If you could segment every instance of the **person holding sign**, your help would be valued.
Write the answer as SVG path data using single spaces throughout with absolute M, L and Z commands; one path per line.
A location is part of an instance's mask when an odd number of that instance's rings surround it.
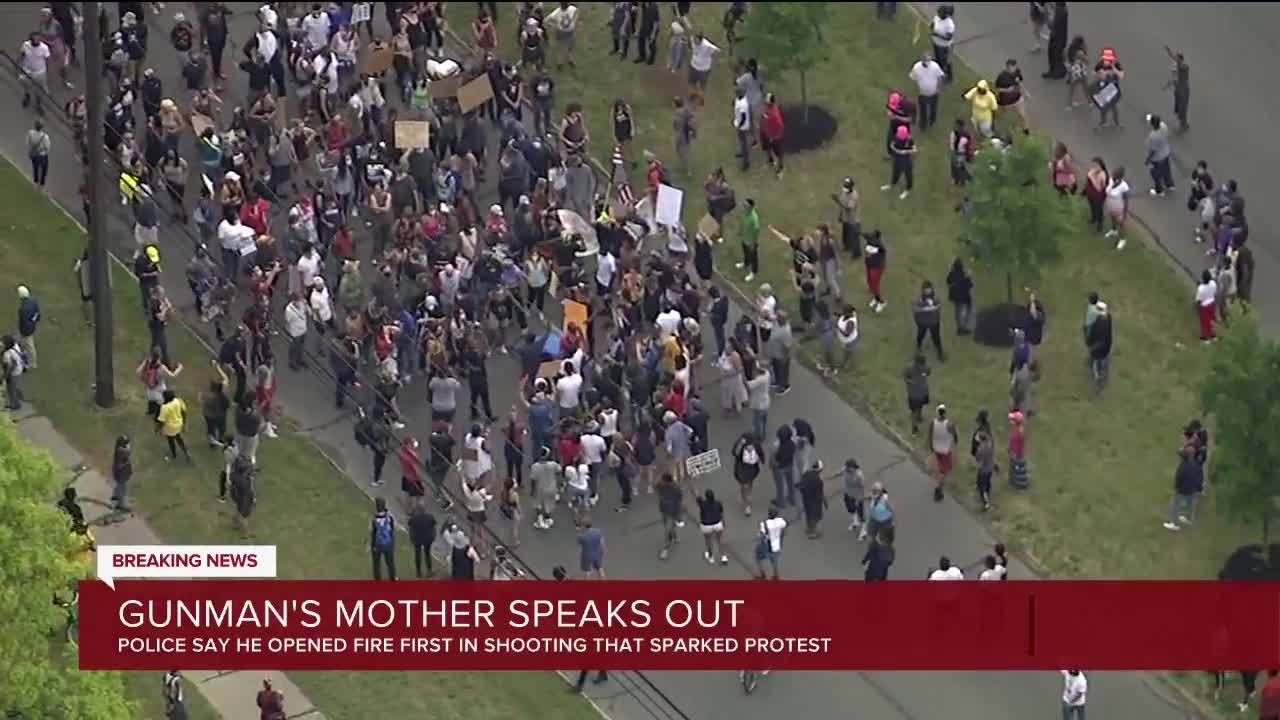
M 1120 128 L 1120 123 L 1118 113 L 1119 101 L 1121 97 L 1121 82 L 1124 77 L 1124 70 L 1118 61 L 1114 49 L 1107 47 L 1101 51 L 1100 59 L 1095 68 L 1095 83 L 1091 90 L 1092 101 L 1099 111 L 1099 128 L 1105 127 L 1108 115 L 1112 118 L 1114 126 Z

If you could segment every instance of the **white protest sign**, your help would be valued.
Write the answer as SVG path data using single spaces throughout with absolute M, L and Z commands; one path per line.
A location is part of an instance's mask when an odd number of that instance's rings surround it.
M 115 578 L 276 578 L 276 546 L 220 545 L 104 545 L 97 548 L 97 577 L 113 589 Z
M 686 459 L 686 469 L 691 477 L 695 477 L 707 474 L 715 471 L 721 469 L 721 461 L 719 453 L 717 449 L 712 450 L 692 456 Z
M 655 220 L 658 224 L 670 226 L 680 225 L 683 195 L 683 190 L 662 183 L 658 189 L 655 213 Z

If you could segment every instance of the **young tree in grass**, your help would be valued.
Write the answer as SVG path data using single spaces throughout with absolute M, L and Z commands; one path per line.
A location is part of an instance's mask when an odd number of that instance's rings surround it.
M 1280 426 L 1280 344 L 1261 336 L 1255 319 L 1245 310 L 1233 314 L 1231 323 L 1209 355 L 1208 369 L 1201 385 L 1203 404 L 1213 424 L 1213 476 L 1218 506 L 1235 519 L 1260 524 L 1264 544 L 1268 541 L 1270 527 L 1280 507 L 1280 443 L 1275 443 L 1274 430 Z
M 829 2 L 763 2 L 752 3 L 746 15 L 739 46 L 746 57 L 755 58 L 765 73 L 778 75 L 796 71 L 799 79 L 803 122 L 808 122 L 807 74 L 828 57 L 825 35 Z
M 971 183 L 966 186 L 967 206 L 961 242 L 964 249 L 976 262 L 1005 274 L 1008 303 L 1014 304 L 1014 279 L 1029 280 L 1060 259 L 1060 238 L 1074 227 L 1074 204 L 1060 197 L 1050 181 L 1050 156 L 1044 144 L 1029 136 L 1023 136 L 1003 152 L 985 144 L 973 164 Z
M 63 641 L 67 612 L 54 604 L 55 595 L 69 601 L 72 580 L 89 574 L 83 538 L 71 532 L 68 517 L 55 506 L 65 484 L 65 473 L 55 466 L 46 453 L 34 449 L 19 438 L 8 420 L 0 420 L 0 516 L 7 531 L 0 531 L 0 653 L 5 670 L 0 672 L 0 716 L 30 718 L 80 718 L 88 720 L 131 720 L 134 716 L 133 704 L 126 700 L 120 673 L 78 671 L 74 645 Z

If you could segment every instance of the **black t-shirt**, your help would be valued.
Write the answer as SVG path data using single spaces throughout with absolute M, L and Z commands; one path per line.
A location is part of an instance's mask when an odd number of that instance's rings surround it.
M 444 433 L 433 433 L 429 440 L 430 456 L 427 460 L 428 467 L 433 471 L 438 472 L 447 470 L 453 463 L 453 457 L 456 441 L 451 435 Z
M 909 137 L 904 140 L 894 139 L 891 144 L 891 148 L 893 152 L 895 160 L 902 160 L 909 161 L 912 157 L 911 151 L 915 149 L 915 144 L 913 139 Z
M 1100 62 L 1095 65 L 1094 71 L 1101 74 L 1101 84 L 1113 84 L 1118 87 L 1120 84 L 1120 77 L 1119 73 L 1123 73 L 1123 67 L 1119 62 L 1111 63 L 1109 67 L 1106 63 Z
M 247 350 L 243 338 L 231 337 L 224 341 L 219 351 L 219 362 L 223 364 L 237 367 L 241 365 L 241 360 Z
M 998 106 L 1006 106 L 1014 104 L 1022 98 L 1021 85 L 1023 78 L 1020 68 L 1011 71 L 1006 69 L 998 74 L 995 81 Z

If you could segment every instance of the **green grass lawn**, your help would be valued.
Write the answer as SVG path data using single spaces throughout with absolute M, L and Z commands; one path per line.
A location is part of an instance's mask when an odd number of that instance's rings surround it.
M 152 434 L 141 383 L 132 373 L 150 341 L 139 308 L 137 285 L 117 266 L 114 271 L 117 406 L 102 411 L 92 403 L 93 341 L 81 321 L 77 283 L 71 270 L 85 243 L 83 232 L 10 165 L 0 163 L 0 192 L 7 200 L 0 209 L 0 252 L 6 260 L 0 274 L 8 288 L 25 283 L 40 300 L 44 320 L 39 332 L 41 368 L 26 378 L 26 397 L 65 434 L 92 466 L 108 469 L 114 438 L 123 433 L 134 438 L 134 479 L 130 486 L 133 506 L 162 538 L 172 543 L 231 544 L 242 542 L 234 527 L 231 506 L 216 502 L 216 477 L 221 459 L 201 443 L 196 395 L 212 376 L 208 351 L 179 326 L 169 329 L 172 355 L 187 366 L 175 385 L 196 418 L 187 434 L 195 459 L 194 465 L 163 462 L 163 440 Z M 304 439 L 282 428 L 281 438 L 263 442 L 254 542 L 278 546 L 280 576 L 295 579 L 365 579 L 370 571 L 366 548 L 371 502 Z M 386 672 L 373 679 L 365 673 L 289 673 L 315 705 L 330 718 L 361 718 L 373 707 L 395 716 L 480 719 L 536 716 L 585 719 L 597 716 L 588 704 L 565 693 L 562 684 L 551 673 L 504 673 Z M 149 718 L 161 717 L 158 673 L 129 674 L 126 681 Z M 13 319 L 16 294 L 4 292 L 0 313 Z M 407 543 L 400 543 L 399 568 L 413 567 Z M 216 716 L 201 709 L 203 698 L 193 700 L 193 717 L 202 720 Z
M 1197 340 L 1189 288 L 1136 237 L 1122 253 L 1082 227 L 1062 242 L 1064 260 L 1035 281 L 1048 311 L 1047 336 L 1039 356 L 1044 375 L 1031 394 L 1036 414 L 1028 430 L 1032 489 L 1019 495 L 997 480 L 994 510 L 983 517 L 1000 537 L 1056 576 L 1210 578 L 1231 548 L 1260 534 L 1225 522 L 1215 512 L 1210 491 L 1196 528 L 1174 536 L 1161 527 L 1171 490 L 1175 450 L 1181 427 L 1199 412 L 1196 384 L 1207 351 Z M 885 97 L 890 90 L 915 91 L 907 73 L 928 42 L 912 45 L 914 15 L 903 11 L 894 24 L 877 21 L 870 3 L 831 3 L 830 60 L 808 76 L 809 99 L 829 110 L 841 124 L 835 140 L 823 148 L 788 158 L 785 178 L 777 180 L 757 153 L 750 173 L 739 172 L 731 126 L 733 59 L 717 57 L 705 108 L 700 109 L 693 178 L 679 178 L 671 143 L 671 98 L 688 91 L 683 76 L 665 70 L 668 16 L 665 8 L 658 64 L 650 68 L 608 57 L 608 3 L 581 4 L 577 68 L 556 73 L 558 106 L 579 101 L 586 110 L 593 156 L 607 163 L 613 140 L 608 107 L 619 96 L 634 108 L 638 134 L 634 150 L 653 149 L 686 189 L 685 224 L 691 228 L 703 212 L 701 184 L 710 168 L 723 165 L 741 203 L 754 197 L 764 222 L 792 235 L 837 220 L 830 197 L 845 176 L 855 177 L 864 202 L 864 229 L 881 228 L 891 257 L 884 284 L 890 308 L 878 316 L 864 312 L 858 372 L 838 379 L 839 392 L 904 435 L 909 428 L 900 373 L 914 351 L 910 299 L 926 278 L 945 292 L 945 275 L 958 248 L 960 194 L 952 188 L 947 169 L 946 136 L 955 117 L 968 117 L 968 107 L 958 96 L 976 80 L 971 70 L 957 64 L 958 79 L 941 100 L 939 125 L 920 138 L 916 189 L 906 201 L 878 190 L 890 173 L 883 149 Z M 965 438 L 978 408 L 989 408 L 997 421 L 997 444 L 1003 443 L 1008 381 L 1006 353 L 955 337 L 949 311 L 942 323 L 949 361 L 934 366 L 932 398 L 947 403 Z M 1085 372 L 1081 328 L 1087 292 L 1097 289 L 1113 311 L 1116 334 L 1112 384 L 1101 398 L 1095 397 Z M 789 279 L 789 250 L 762 232 L 762 280 L 783 291 L 784 306 L 795 307 Z M 716 267 L 739 286 L 736 218 L 730 218 Z M 976 270 L 977 307 L 1004 300 L 1005 284 L 1002 273 Z M 724 35 L 719 23 L 724 3 L 695 3 L 692 20 L 719 44 Z M 862 312 L 868 301 L 861 265 L 845 264 L 843 287 Z M 762 67 L 766 87 L 785 104 L 799 101 L 797 77 L 773 77 Z M 971 504 L 971 471 L 964 467 L 953 476 L 957 495 Z M 508 13 L 499 27 L 506 58 L 512 58 L 514 16 Z M 470 16 L 454 21 L 460 33 L 469 33 Z M 643 188 L 644 178 L 635 170 L 632 183 Z M 1082 147 L 1075 155 L 1082 165 L 1089 155 Z

